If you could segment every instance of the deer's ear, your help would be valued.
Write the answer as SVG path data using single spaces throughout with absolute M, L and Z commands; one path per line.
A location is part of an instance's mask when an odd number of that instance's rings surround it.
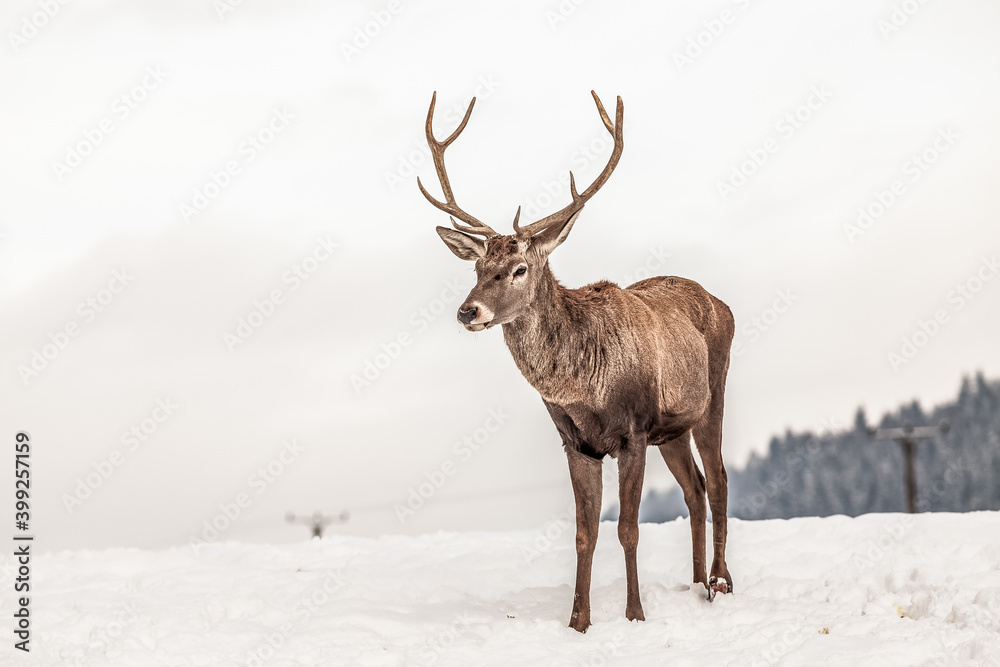
M 455 255 L 464 260 L 475 261 L 485 255 L 485 245 L 482 241 L 478 239 L 458 231 L 445 227 L 437 226 L 436 231 L 445 243 Z
M 577 218 L 583 210 L 581 208 L 562 224 L 557 224 L 549 227 L 532 237 L 532 247 L 546 255 L 550 254 L 555 248 L 562 244 L 568 236 Z

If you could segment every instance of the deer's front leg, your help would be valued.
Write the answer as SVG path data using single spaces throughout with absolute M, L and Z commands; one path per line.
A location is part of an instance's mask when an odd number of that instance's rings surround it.
M 598 534 L 602 495 L 602 464 L 600 460 L 567 448 L 570 473 L 575 497 L 577 530 L 576 534 L 577 568 L 574 602 L 569 627 L 584 633 L 590 625 L 590 593 L 593 556 Z
M 618 454 L 620 513 L 618 527 L 619 536 L 625 555 L 627 591 L 626 617 L 630 620 L 645 620 L 640 600 L 636 558 L 637 547 L 639 538 L 638 517 L 643 483 L 645 462 L 646 436 L 630 438 L 627 446 Z

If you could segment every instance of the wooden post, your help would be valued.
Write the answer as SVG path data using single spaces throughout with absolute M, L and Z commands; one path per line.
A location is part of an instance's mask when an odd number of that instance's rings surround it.
M 869 429 L 869 435 L 875 439 L 884 440 L 892 439 L 900 445 L 904 461 L 904 470 L 906 493 L 906 505 L 908 513 L 917 513 L 916 447 L 917 441 L 921 439 L 933 438 L 947 433 L 950 427 L 948 421 L 944 421 L 937 427 L 914 427 L 910 424 L 905 424 L 903 428 L 885 429 Z
M 907 511 L 912 514 L 917 513 L 917 498 L 916 483 L 915 454 L 916 440 L 909 438 L 897 439 L 902 449 L 904 459 L 907 502 Z

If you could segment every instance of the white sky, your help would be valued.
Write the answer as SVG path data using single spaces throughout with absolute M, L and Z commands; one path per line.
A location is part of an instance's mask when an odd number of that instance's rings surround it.
M 35 528 L 51 548 L 185 543 L 243 492 L 251 501 L 221 538 L 292 541 L 306 534 L 283 524 L 285 511 L 355 512 L 342 531 L 363 534 L 537 527 L 568 507 L 572 496 L 560 443 L 537 395 L 519 375 L 497 331 L 468 334 L 453 315 L 473 276 L 432 231 L 447 218 L 424 201 L 414 185 L 418 174 L 439 191 L 423 148 L 423 121 L 432 90 L 439 91 L 438 135 L 449 133 L 472 95 L 479 95 L 470 125 L 447 155 L 453 186 L 463 207 L 498 228 L 508 228 L 515 208 L 541 204 L 539 216 L 566 204 L 565 190 L 548 203 L 545 189 L 573 167 L 581 187 L 600 172 L 610 148 L 588 91 L 595 89 L 610 109 L 617 94 L 625 100 L 625 151 L 620 165 L 551 262 L 567 286 L 664 274 L 694 278 L 732 307 L 743 349 L 730 370 L 724 451 L 739 466 L 775 432 L 847 423 L 860 403 L 874 415 L 916 396 L 929 405 L 953 395 L 963 372 L 1000 373 L 1000 283 L 986 259 L 1000 253 L 998 140 L 1000 136 L 1000 6 L 984 0 L 926 4 L 887 37 L 879 27 L 893 15 L 892 2 L 585 3 L 553 25 L 559 4 L 402 0 L 392 17 L 349 62 L 342 49 L 386 2 L 265 4 L 246 1 L 220 19 L 210 2 L 113 2 L 69 3 L 20 44 L 39 5 L 17 0 L 0 10 L 5 39 L 0 52 L 0 318 L 2 434 L 26 428 L 35 439 Z M 282 300 L 250 338 L 231 353 L 223 338 L 276 288 Z M 443 466 L 454 473 L 404 525 L 391 508 Z M 71 513 L 62 500 L 117 450 L 121 465 Z M 911 360 L 894 369 L 887 357 L 940 310 L 944 320 Z M 17 369 L 74 323 L 79 332 L 26 384 Z M 153 415 L 158 398 L 180 406 L 134 451 L 121 435 Z M 408 343 L 370 385 L 356 392 L 350 379 L 402 335 Z M 203 211 L 186 223 L 180 211 L 231 162 L 239 168 Z M 270 484 L 250 476 L 278 455 L 289 438 L 304 448 Z M 727 199 L 718 189 L 749 156 L 771 148 L 766 161 Z M 886 212 L 851 241 L 844 230 L 899 181 Z M 287 273 L 317 250 L 317 239 L 339 246 L 304 282 Z M 454 445 L 487 425 L 491 409 L 503 412 L 504 422 L 477 451 Z M 87 305 L 123 269 L 131 279 L 91 320 Z M 87 140 L 81 164 L 59 179 L 52 165 Z M 663 463 L 651 460 L 646 487 L 671 484 Z M 707 47 L 680 68 L 676 55 L 700 38 Z M 271 142 L 253 149 L 247 138 L 271 127 Z M 774 318 L 774 300 L 790 292 L 792 304 Z M 924 151 L 934 164 L 914 168 Z M 581 149 L 604 149 L 590 161 Z

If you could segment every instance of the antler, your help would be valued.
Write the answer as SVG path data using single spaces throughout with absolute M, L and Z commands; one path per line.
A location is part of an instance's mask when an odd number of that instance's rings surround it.
M 433 133 L 432 122 L 436 99 L 436 90 L 433 94 L 425 125 L 426 136 L 438 177 L 445 199 L 443 203 L 431 196 L 422 185 L 418 176 L 417 182 L 420 191 L 431 204 L 454 217 L 450 218 L 454 227 L 460 231 L 472 234 L 478 234 L 486 237 L 497 236 L 497 232 L 484 223 L 462 210 L 456 203 L 446 170 L 444 160 L 444 151 L 459 135 L 464 129 L 470 117 L 476 98 L 473 98 L 463 119 L 458 127 L 448 138 L 443 141 L 436 140 Z M 471 226 L 460 225 L 455 221 L 455 217 Z
M 582 193 L 577 193 L 573 174 L 570 170 L 570 189 L 573 201 L 566 207 L 542 219 L 523 227 L 519 227 L 516 217 L 514 223 L 515 232 L 519 235 L 529 237 L 542 231 L 552 225 L 565 222 L 581 209 L 584 205 L 606 182 L 615 168 L 621 156 L 623 148 L 623 103 L 621 97 L 617 97 L 616 119 L 613 125 L 597 95 L 592 89 L 592 94 L 596 103 L 602 120 L 605 126 L 614 139 L 614 147 L 608 163 L 602 172 L 588 188 Z

